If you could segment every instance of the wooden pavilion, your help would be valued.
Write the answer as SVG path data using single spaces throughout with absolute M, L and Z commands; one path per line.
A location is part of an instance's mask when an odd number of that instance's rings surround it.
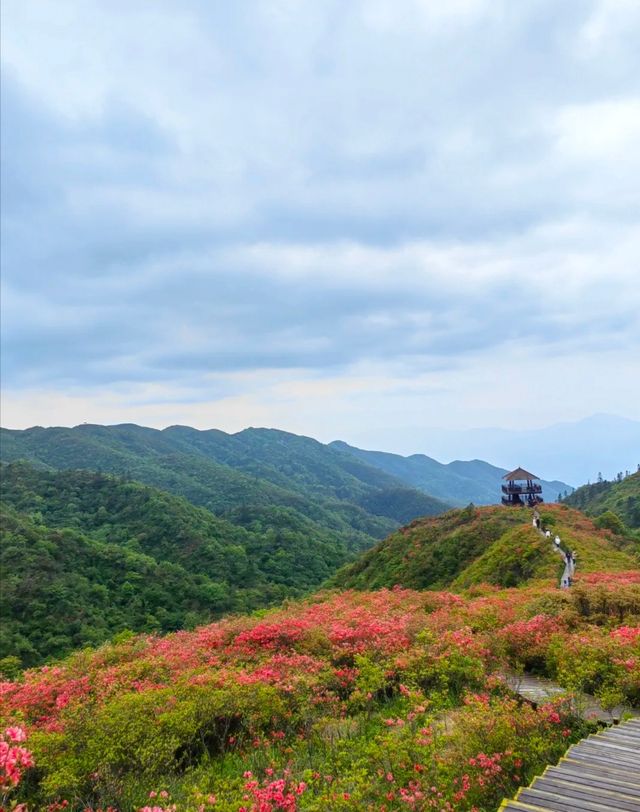
M 526 506 L 532 507 L 543 502 L 542 495 L 542 487 L 537 476 L 519 467 L 503 476 L 507 483 L 502 485 L 502 504 L 515 507 Z

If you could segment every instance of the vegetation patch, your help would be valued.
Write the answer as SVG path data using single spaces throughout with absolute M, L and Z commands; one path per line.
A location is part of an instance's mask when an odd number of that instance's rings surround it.
M 532 669 L 574 690 L 590 690 L 605 703 L 640 703 L 640 572 L 636 571 L 584 575 L 568 594 L 545 584 L 503 590 L 491 585 L 475 586 L 466 594 L 401 589 L 328 594 L 254 616 L 239 617 L 166 636 L 135 636 L 80 653 L 55 665 L 31 670 L 1 684 L 1 729 L 20 729 L 27 755 L 18 780 L 4 785 L 6 798 L 38 809 L 103 810 L 175 809 L 179 812 L 298 810 L 493 810 L 589 729 L 563 698 L 534 710 L 511 695 L 501 676 L 507 670 Z

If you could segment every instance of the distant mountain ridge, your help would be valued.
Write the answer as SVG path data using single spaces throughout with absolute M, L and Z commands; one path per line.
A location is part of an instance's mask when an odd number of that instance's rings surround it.
M 444 460 L 477 458 L 491 461 L 498 466 L 511 468 L 518 464 L 549 478 L 562 480 L 574 485 L 594 479 L 600 470 L 606 478 L 613 479 L 620 470 L 636 468 L 640 446 L 640 420 L 609 414 L 597 414 L 577 420 L 559 423 L 541 428 L 517 428 L 507 429 L 491 427 L 466 429 L 460 430 L 401 425 L 389 427 L 385 434 L 385 442 L 408 453 L 418 448 L 428 449 L 430 456 Z M 372 447 L 367 437 L 367 442 L 356 442 L 358 446 Z M 540 397 L 549 397 L 541 388 Z
M 407 457 L 383 452 L 361 450 L 338 440 L 330 444 L 275 429 L 249 428 L 232 435 L 215 429 L 202 431 L 180 425 L 159 430 L 128 424 L 105 426 L 85 424 L 71 428 L 34 428 L 23 430 L 0 429 L 0 455 L 3 461 L 22 459 L 53 468 L 81 468 L 125 475 L 178 494 L 215 512 L 223 512 L 232 504 L 284 504 L 316 519 L 322 503 L 331 502 L 331 510 L 341 515 L 346 525 L 377 538 L 417 516 L 438 514 L 453 505 L 498 503 L 503 470 L 481 460 L 443 464 L 420 453 Z M 556 500 L 558 493 L 573 490 L 563 481 L 542 482 L 547 500 Z M 521 462 L 530 467 L 527 460 L 515 459 L 514 465 Z
M 81 469 L 117 474 L 176 494 L 221 516 L 243 508 L 266 510 L 277 506 L 290 509 L 297 515 L 341 534 L 353 549 L 362 549 L 418 515 L 431 515 L 447 510 L 451 504 L 430 496 L 348 454 L 330 448 L 312 439 L 268 429 L 248 429 L 234 436 L 217 430 L 201 431 L 176 425 L 162 431 L 130 424 L 107 426 L 84 424 L 73 428 L 34 428 L 21 431 L 4 429 L 0 430 L 0 457 L 6 462 L 25 460 L 34 465 L 51 469 Z
M 385 452 L 363 450 L 349 445 L 341 441 L 334 441 L 331 446 L 351 454 L 361 460 L 368 463 L 414 487 L 460 506 L 473 502 L 478 505 L 496 504 L 500 498 L 502 479 L 507 470 L 490 464 L 481 460 L 455 461 L 445 464 L 422 454 L 415 454 L 408 457 Z M 543 488 L 543 495 L 546 501 L 556 501 L 558 494 L 572 491 L 571 486 L 563 482 L 541 480 Z
M 0 635 L 0 656 L 16 656 L 29 665 L 83 645 L 100 643 L 119 630 L 169 631 L 230 612 L 260 608 L 315 589 L 341 566 L 407 521 L 448 510 L 450 506 L 351 456 L 307 438 L 275 431 L 250 429 L 237 435 L 179 427 L 161 431 L 133 425 L 1 431 L 2 523 L 0 554 L 4 574 L 2 614 L 7 621 Z

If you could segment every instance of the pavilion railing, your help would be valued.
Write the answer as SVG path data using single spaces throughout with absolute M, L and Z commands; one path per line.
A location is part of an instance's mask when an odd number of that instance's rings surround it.
M 506 485 L 502 485 L 502 492 L 506 494 L 538 493 L 542 493 L 542 485 L 535 483 L 524 485 L 518 485 L 510 483 Z

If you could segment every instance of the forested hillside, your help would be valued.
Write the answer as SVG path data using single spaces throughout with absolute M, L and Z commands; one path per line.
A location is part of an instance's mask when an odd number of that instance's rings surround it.
M 531 511 L 524 509 L 470 506 L 463 510 L 454 510 L 440 517 L 420 519 L 394 533 L 338 573 L 331 582 L 343 588 L 371 589 L 399 585 L 416 589 L 449 587 L 462 588 L 483 582 L 504 586 L 514 586 L 541 578 L 559 578 L 563 565 L 549 542 L 534 531 L 531 525 Z M 633 536 L 615 534 L 607 529 L 600 529 L 582 514 L 562 505 L 544 505 L 541 511 L 543 524 L 559 534 L 567 549 L 578 550 L 580 571 L 621 570 L 640 567 L 640 546 Z
M 437 514 L 451 506 L 411 487 L 404 482 L 352 457 L 308 438 L 268 429 L 249 429 L 232 436 L 216 430 L 203 431 L 177 426 L 162 431 L 126 424 L 115 426 L 80 425 L 74 428 L 34 428 L 23 431 L 1 430 L 0 449 L 3 461 L 27 460 L 36 465 L 60 469 L 85 469 L 118 474 L 167 490 L 220 515 L 243 506 L 278 506 L 290 508 L 324 526 L 347 533 L 353 530 L 379 539 L 410 517 Z
M 614 513 L 629 528 L 640 529 L 640 470 L 624 477 L 621 473 L 618 479 L 613 481 L 601 480 L 595 483 L 581 486 L 563 500 L 563 503 L 579 509 L 592 516 L 601 516 L 608 512 Z
M 31 664 L 67 653 L 76 647 L 99 643 L 121 630 L 166 631 L 191 626 L 229 612 L 249 610 L 309 591 L 331 576 L 340 566 L 409 519 L 446 510 L 448 506 L 374 468 L 313 441 L 280 432 L 247 430 L 236 436 L 177 427 L 162 432 L 131 425 L 109 427 L 81 426 L 71 429 L 1 430 L 2 459 L 13 460 L 2 469 L 3 521 L 1 555 L 6 585 L 3 594 L 6 621 L 0 641 L 0 656 L 17 656 L 23 664 Z
M 125 628 L 137 631 L 166 631 L 192 626 L 231 611 L 245 611 L 303 593 L 319 585 L 349 559 L 372 543 L 372 537 L 349 528 L 347 533 L 324 526 L 287 507 L 274 505 L 241 506 L 222 518 L 179 497 L 139 483 L 96 472 L 38 470 L 25 463 L 14 463 L 2 466 L 2 540 L 0 552 L 3 581 L 2 600 L 3 629 L 0 635 L 0 657 L 15 655 L 28 665 L 49 657 L 62 655 L 79 646 L 99 643 Z

